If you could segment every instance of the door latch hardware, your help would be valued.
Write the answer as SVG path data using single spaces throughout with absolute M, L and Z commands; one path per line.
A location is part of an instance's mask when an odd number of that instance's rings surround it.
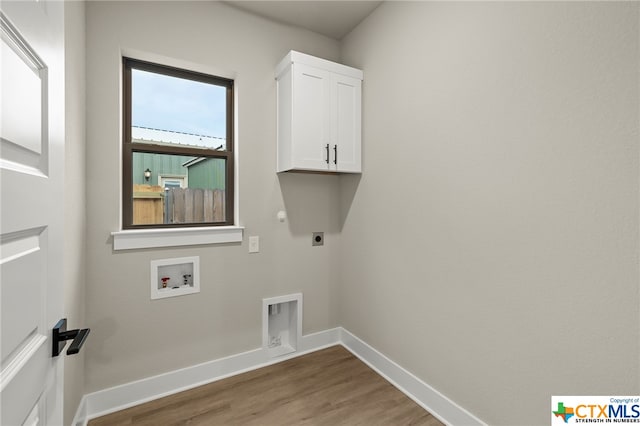
M 61 353 L 65 346 L 67 340 L 73 340 L 66 353 L 68 355 L 77 354 L 80 350 L 90 332 L 90 329 L 78 329 L 67 331 L 67 319 L 66 318 L 59 320 L 53 329 L 52 344 L 52 356 L 55 357 Z

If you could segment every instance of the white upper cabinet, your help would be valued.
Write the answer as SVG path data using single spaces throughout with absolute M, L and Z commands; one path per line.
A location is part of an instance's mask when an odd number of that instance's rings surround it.
M 357 173 L 361 173 L 361 87 L 363 74 L 360 70 L 297 52 L 291 51 L 279 64 L 276 71 L 278 114 L 278 144 L 277 171 L 311 171 Z

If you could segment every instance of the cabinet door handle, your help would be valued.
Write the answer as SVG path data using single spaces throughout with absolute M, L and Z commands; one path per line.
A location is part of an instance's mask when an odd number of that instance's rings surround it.
M 334 145 L 334 164 L 338 165 L 337 164 L 337 145 Z
M 329 164 L 330 160 L 329 148 L 329 144 L 326 144 L 326 163 Z

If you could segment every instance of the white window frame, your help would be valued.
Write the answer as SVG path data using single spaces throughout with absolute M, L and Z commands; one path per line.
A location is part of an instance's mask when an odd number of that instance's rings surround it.
M 209 74 L 235 80 L 234 95 L 234 203 L 234 226 L 176 228 L 149 229 L 139 230 L 123 230 L 122 223 L 122 206 L 120 206 L 120 222 L 118 231 L 111 232 L 114 251 L 151 248 L 158 248 L 180 246 L 242 243 L 244 227 L 240 221 L 239 196 L 239 174 L 240 164 L 239 160 L 240 144 L 238 105 L 238 94 L 241 89 L 236 73 L 201 64 L 128 48 L 122 48 L 119 60 L 119 68 L 120 84 L 122 87 L 122 56 L 152 62 Z M 120 200 L 122 200 L 122 163 L 120 164 L 119 181 Z M 118 132 L 121 139 L 123 132 Z M 122 150 L 122 139 L 119 144 Z M 122 109 L 122 98 L 120 104 Z M 121 128 L 123 123 L 119 123 Z
M 164 187 L 167 181 L 171 182 L 175 181 L 180 183 L 180 188 L 188 188 L 188 175 L 180 175 L 162 174 L 158 174 L 158 186 Z

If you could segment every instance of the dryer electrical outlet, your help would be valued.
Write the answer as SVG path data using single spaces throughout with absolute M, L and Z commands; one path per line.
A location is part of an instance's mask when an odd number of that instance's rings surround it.
M 312 246 L 322 246 L 324 243 L 324 233 L 322 232 L 313 232 L 312 237 Z

